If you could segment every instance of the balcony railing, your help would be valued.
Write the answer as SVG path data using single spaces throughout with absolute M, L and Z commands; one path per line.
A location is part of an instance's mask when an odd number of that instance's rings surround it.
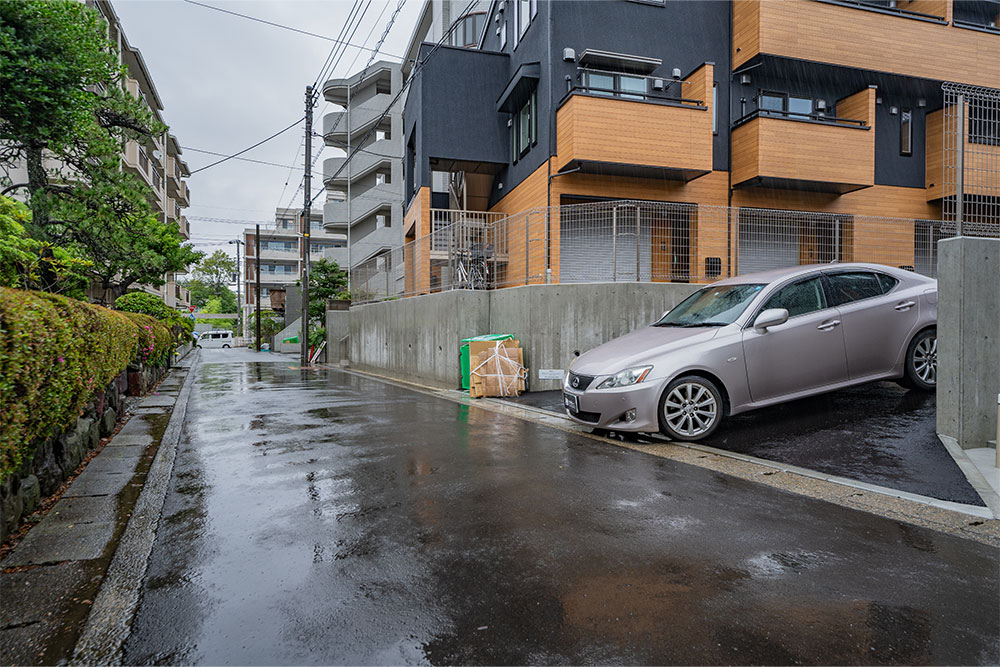
M 762 109 L 758 109 L 733 122 L 734 129 L 758 117 L 781 118 L 791 120 L 824 124 L 829 125 L 840 125 L 866 128 L 868 124 L 866 120 L 843 118 L 816 113 L 805 113 Z
M 882 13 L 891 14 L 913 18 L 924 19 L 940 22 L 945 22 L 945 1 L 941 0 L 938 4 L 942 15 L 931 14 L 901 7 L 896 0 L 818 0 L 830 4 L 852 7 Z
M 701 107 L 706 103 L 703 99 L 690 99 L 682 96 L 682 88 L 690 83 L 679 79 L 633 74 L 583 67 L 579 67 L 576 78 L 577 83 L 570 88 L 569 93 L 579 92 L 589 94 L 667 104 Z

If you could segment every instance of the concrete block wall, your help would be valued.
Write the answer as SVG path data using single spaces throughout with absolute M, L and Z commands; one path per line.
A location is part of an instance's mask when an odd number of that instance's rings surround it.
M 487 292 L 459 290 L 353 307 L 348 318 L 348 359 L 353 367 L 403 379 L 451 388 L 458 386 L 458 351 L 460 339 L 487 333 L 511 333 L 521 341 L 529 371 L 530 390 L 559 389 L 559 380 L 538 380 L 538 369 L 566 369 L 577 350 L 582 352 L 654 321 L 701 285 L 641 283 L 602 284 L 534 285 Z M 342 323 L 331 327 L 328 311 L 328 333 L 344 328 Z M 336 342 L 328 339 L 328 348 Z
M 997 437 L 997 401 L 1000 390 L 1000 239 L 962 237 L 940 241 L 938 245 L 938 353 L 937 428 L 940 435 L 952 438 L 964 449 L 982 448 Z
M 667 283 L 586 283 L 580 284 L 540 285 L 510 288 L 490 292 L 490 331 L 494 333 L 512 333 L 521 341 L 529 374 L 529 387 L 534 391 L 560 388 L 560 380 L 538 380 L 538 369 L 566 369 L 573 358 L 575 351 L 584 352 L 596 346 L 653 322 L 702 285 Z
M 350 309 L 349 357 L 351 366 L 397 378 L 449 388 L 458 386 L 458 347 L 461 339 L 489 331 L 489 292 L 458 290 L 354 307 Z

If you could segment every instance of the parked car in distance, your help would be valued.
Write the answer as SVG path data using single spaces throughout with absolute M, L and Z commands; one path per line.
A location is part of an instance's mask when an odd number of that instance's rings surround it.
M 231 348 L 234 343 L 234 336 L 232 332 L 227 330 L 214 330 L 201 333 L 198 338 L 197 343 L 197 347 L 202 348 Z
M 875 380 L 894 379 L 908 387 L 929 391 L 935 389 L 937 281 L 912 272 L 882 265 L 849 263 L 800 266 L 725 279 L 698 290 L 653 324 L 594 348 L 575 359 L 564 377 L 563 398 L 568 415 L 579 423 L 612 431 L 661 432 L 671 439 L 689 441 L 703 439 L 715 431 L 726 416 Z

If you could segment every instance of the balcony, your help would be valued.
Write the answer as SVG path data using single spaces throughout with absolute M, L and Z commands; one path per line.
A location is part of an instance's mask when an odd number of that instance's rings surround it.
M 1000 67 L 983 67 L 984 63 L 995 62 L 999 44 L 996 35 L 983 30 L 965 29 L 951 25 L 952 0 L 900 0 L 894 4 L 840 0 L 743 0 L 732 4 L 732 67 L 736 71 L 760 55 L 831 64 L 857 69 L 885 72 L 942 81 L 957 81 L 1000 89 Z
M 352 159 L 350 165 L 351 180 L 352 184 L 378 170 L 382 169 L 387 171 L 391 169 L 394 152 L 391 140 L 380 140 L 366 146 L 364 151 L 357 152 Z M 325 160 L 323 164 L 324 183 L 327 188 L 334 189 L 346 189 L 348 169 L 344 169 L 333 179 L 333 175 L 337 173 L 345 163 L 347 157 L 332 157 Z
M 348 119 L 350 123 L 350 132 L 352 143 L 360 139 L 377 125 L 385 111 L 390 105 L 393 96 L 389 94 L 378 94 L 361 104 L 352 105 L 349 118 L 346 110 L 331 112 L 323 116 L 323 135 L 326 145 L 345 149 L 348 135 Z
M 662 178 L 689 181 L 711 172 L 713 163 L 712 65 L 706 63 L 682 82 L 667 81 L 666 88 L 673 86 L 682 97 L 656 96 L 651 92 L 665 88 L 664 79 L 611 73 L 595 75 L 591 70 L 581 70 L 580 83 L 563 102 L 557 112 L 557 141 L 558 167 L 560 171 L 575 167 L 585 173 Z M 603 87 L 592 85 L 596 81 L 618 81 L 615 77 L 628 78 L 627 89 L 625 82 Z
M 179 216 L 176 221 L 177 223 L 179 232 L 182 238 L 186 240 L 190 240 L 190 229 L 188 221 L 185 216 Z
M 182 185 L 181 176 L 181 172 L 178 161 L 174 156 L 167 156 L 167 184 L 168 194 L 172 197 L 176 197 L 178 189 Z
M 152 176 L 150 170 L 150 162 L 144 149 L 137 141 L 127 141 L 123 153 L 123 165 L 126 170 L 138 176 L 148 185 L 152 188 Z
M 186 207 L 190 206 L 190 193 L 186 182 L 180 181 L 176 189 L 176 193 L 174 197 L 177 201 L 178 205 L 182 207 Z
M 874 186 L 875 140 L 874 124 L 875 102 L 875 88 L 870 88 L 837 102 L 837 118 L 782 112 L 756 111 L 736 123 L 732 133 L 732 180 L 734 188 L 767 187 L 840 194 Z
M 265 247 L 262 247 L 260 255 L 263 260 L 275 260 L 298 261 L 300 253 L 298 249 L 284 250 L 269 249 Z
M 1000 188 L 1000 137 L 998 133 L 1000 122 L 994 121 L 990 123 L 977 124 L 973 122 L 968 123 L 970 130 L 964 138 L 964 177 L 963 194 L 968 197 L 995 197 Z M 954 175 L 957 170 L 952 165 L 952 174 L 946 178 L 946 153 L 955 150 L 956 141 L 952 139 L 950 148 L 946 149 L 944 145 L 944 126 L 946 122 L 953 131 L 956 121 L 954 107 L 926 114 L 926 160 L 925 177 L 927 201 L 933 201 L 954 195 L 957 188 Z M 969 105 L 966 104 L 964 117 L 969 119 Z M 954 164 L 956 157 L 950 156 L 949 161 Z M 949 119 L 944 119 L 947 111 Z M 978 131 L 973 135 L 973 127 Z

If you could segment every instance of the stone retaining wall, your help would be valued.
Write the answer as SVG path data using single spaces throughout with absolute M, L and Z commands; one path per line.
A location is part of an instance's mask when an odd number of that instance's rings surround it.
M 16 530 L 22 519 L 32 513 L 42 499 L 55 492 L 63 482 L 77 467 L 102 438 L 112 434 L 119 415 L 123 412 L 123 397 L 128 396 L 141 396 L 165 376 L 169 369 L 165 367 L 130 367 L 103 389 L 95 394 L 85 407 L 82 414 L 72 423 L 43 440 L 36 442 L 33 457 L 25 460 L 20 469 L 5 478 L 0 485 L 0 543 L 4 542 L 9 534 Z

